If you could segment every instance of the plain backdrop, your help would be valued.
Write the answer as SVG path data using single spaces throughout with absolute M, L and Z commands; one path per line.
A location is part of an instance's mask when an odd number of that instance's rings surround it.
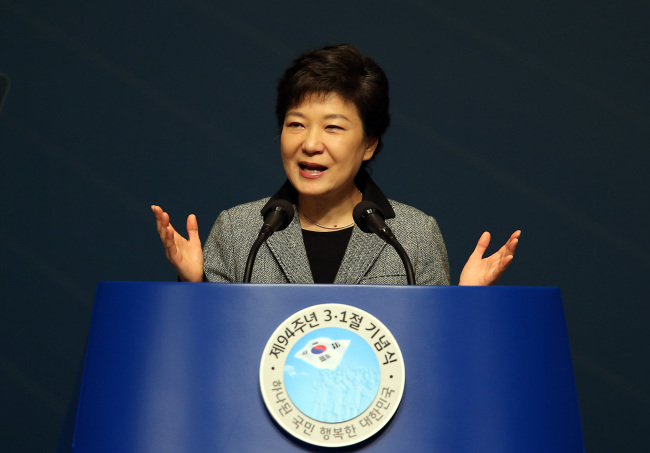
M 182 232 L 187 214 L 196 213 L 203 240 L 220 210 L 272 194 L 284 180 L 274 110 L 275 81 L 293 57 L 305 49 L 343 42 L 353 43 L 383 66 L 391 82 L 392 125 L 385 138 L 385 149 L 373 166 L 373 177 L 389 197 L 413 205 L 437 218 L 447 244 L 454 283 L 481 233 L 489 229 L 500 246 L 516 228 L 524 230 L 515 261 L 500 284 L 560 287 L 563 293 L 586 444 L 588 452 L 649 451 L 650 390 L 649 336 L 649 192 L 647 179 L 650 126 L 649 3 L 641 1 L 432 1 L 428 0 L 307 2 L 175 0 L 0 1 L 0 71 L 12 79 L 0 118 L 0 300 L 0 451 L 43 452 L 67 445 L 66 431 L 83 358 L 96 283 L 103 280 L 175 280 L 173 269 L 166 263 L 149 205 L 162 205 Z

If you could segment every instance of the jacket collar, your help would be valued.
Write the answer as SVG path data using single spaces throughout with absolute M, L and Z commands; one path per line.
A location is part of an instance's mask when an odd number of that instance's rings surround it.
M 361 169 L 355 178 L 355 184 L 362 194 L 364 201 L 370 201 L 376 204 L 380 209 L 385 219 L 395 218 L 395 214 L 389 201 L 382 191 L 374 182 L 370 176 L 365 170 Z M 263 211 L 270 202 L 279 199 L 283 199 L 287 200 L 296 206 L 298 202 L 298 194 L 296 190 L 292 185 L 288 179 L 281 187 L 271 198 L 267 203 L 262 210 Z

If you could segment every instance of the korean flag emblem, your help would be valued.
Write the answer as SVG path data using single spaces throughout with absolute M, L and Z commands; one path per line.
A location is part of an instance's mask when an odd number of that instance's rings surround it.
M 349 345 L 351 340 L 347 339 L 341 340 L 331 340 L 330 338 L 322 337 L 308 343 L 304 348 L 296 353 L 295 357 L 303 360 L 316 368 L 334 370 L 338 367 Z

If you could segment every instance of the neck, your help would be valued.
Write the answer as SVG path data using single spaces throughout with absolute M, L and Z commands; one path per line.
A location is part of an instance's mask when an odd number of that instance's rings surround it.
M 304 229 L 315 231 L 330 231 L 330 228 L 342 228 L 354 225 L 353 214 L 353 208 L 362 200 L 362 196 L 355 186 L 351 192 L 343 198 L 339 197 L 335 200 L 327 197 L 313 197 L 301 194 L 298 195 L 299 211 L 301 226 Z

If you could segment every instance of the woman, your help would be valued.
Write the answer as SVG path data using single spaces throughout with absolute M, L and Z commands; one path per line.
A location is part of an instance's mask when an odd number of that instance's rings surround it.
M 382 137 L 390 122 L 387 78 L 379 66 L 353 46 L 345 44 L 310 51 L 297 58 L 279 80 L 276 113 L 281 133 L 281 154 L 288 182 L 272 197 L 290 200 L 298 214 L 287 228 L 274 234 L 261 248 L 256 259 L 251 281 L 262 283 L 307 283 L 406 284 L 406 274 L 396 252 L 376 236 L 362 232 L 353 222 L 353 208 L 363 200 L 371 200 L 380 207 L 390 228 L 404 247 L 414 265 L 417 284 L 444 285 L 450 283 L 446 248 L 435 220 L 412 207 L 387 199 L 363 168 L 382 150 Z M 270 199 L 264 199 L 223 211 L 216 222 L 202 250 L 196 218 L 191 214 L 187 220 L 188 239 L 183 238 L 170 224 L 169 215 L 157 206 L 152 206 L 167 258 L 174 266 L 181 281 L 194 281 L 242 282 L 247 255 L 261 225 L 261 210 Z M 499 251 L 485 259 L 483 255 L 490 241 L 490 234 L 484 232 L 461 274 L 459 285 L 487 285 L 496 282 L 512 260 L 521 231 L 516 231 Z

